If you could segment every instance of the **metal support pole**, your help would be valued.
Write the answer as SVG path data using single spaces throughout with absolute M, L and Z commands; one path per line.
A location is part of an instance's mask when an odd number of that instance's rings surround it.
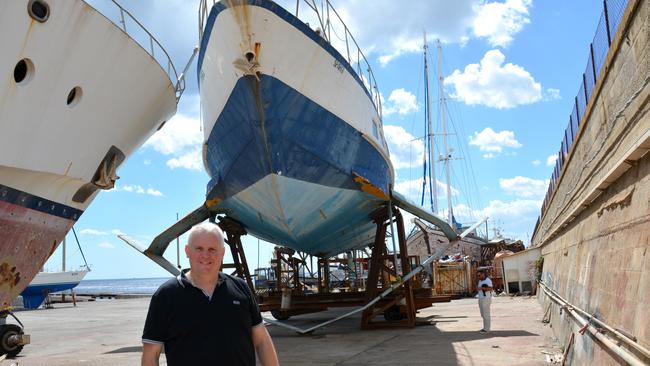
M 397 253 L 395 237 L 395 232 L 393 224 L 392 202 L 389 201 L 388 206 L 388 217 L 390 225 L 391 231 L 391 238 L 393 250 L 394 263 L 394 267 L 395 273 L 396 278 L 399 278 L 399 275 L 397 267 Z
M 608 41 L 608 45 L 611 45 L 611 35 L 609 23 L 608 9 L 607 4 L 607 0 L 603 0 L 604 9 L 604 13 L 606 28 L 607 37 Z
M 120 6 L 120 15 L 121 19 L 120 21 L 123 27 L 123 30 L 126 34 L 126 28 L 124 16 L 124 12 L 122 8 Z
M 179 237 L 177 237 L 176 240 L 176 245 L 177 263 L 177 268 L 180 269 L 181 269 L 180 260 L 180 250 Z M 178 222 L 179 219 L 179 215 L 180 214 L 176 213 L 176 218 Z
M 595 63 L 594 50 L 593 43 L 591 43 L 590 46 L 590 54 L 592 66 L 592 70 L 594 83 L 594 87 L 597 80 L 597 76 Z

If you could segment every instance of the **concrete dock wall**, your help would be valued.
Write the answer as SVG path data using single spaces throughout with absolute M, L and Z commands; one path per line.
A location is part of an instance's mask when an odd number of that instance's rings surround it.
M 552 197 L 532 239 L 533 245 L 541 247 L 544 263 L 542 279 L 569 302 L 593 314 L 603 321 L 636 337 L 643 346 L 650 347 L 650 153 L 650 36 L 650 0 L 630 0 L 612 44 L 603 70 L 591 97 L 575 143 L 565 161 L 564 168 Z M 563 345 L 567 343 L 571 333 L 575 333 L 575 343 L 570 354 L 570 365 L 606 365 L 623 363 L 616 356 L 607 351 L 589 335 L 580 336 L 576 323 L 541 293 L 539 298 L 545 310 L 550 306 L 550 320 L 555 334 Z

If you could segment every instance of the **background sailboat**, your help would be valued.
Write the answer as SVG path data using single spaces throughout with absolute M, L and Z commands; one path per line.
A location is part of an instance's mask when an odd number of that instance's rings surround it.
M 62 271 L 50 272 L 43 271 L 38 273 L 21 294 L 23 300 L 23 304 L 26 309 L 36 309 L 41 306 L 48 295 L 54 293 L 74 289 L 90 270 L 80 245 L 75 231 L 73 226 L 72 231 L 74 235 L 85 264 L 79 270 L 66 270 L 66 240 L 64 239 L 61 246 L 62 250 Z

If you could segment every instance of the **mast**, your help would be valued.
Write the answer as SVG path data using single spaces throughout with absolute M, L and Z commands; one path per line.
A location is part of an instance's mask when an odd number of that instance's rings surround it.
M 62 244 L 62 272 L 65 272 L 66 270 L 66 238 L 64 237 Z
M 442 55 L 441 44 L 438 38 L 437 43 L 438 58 L 439 88 L 439 110 L 441 118 L 443 131 L 443 136 L 445 155 L 440 158 L 445 164 L 447 200 L 448 206 L 448 222 L 450 226 L 454 227 L 453 222 L 453 213 L 450 180 L 450 171 L 449 164 L 451 157 L 448 146 L 447 135 L 446 105 L 443 85 L 442 62 Z
M 432 214 L 437 214 L 438 206 L 437 183 L 435 171 L 435 158 L 434 137 L 431 116 L 431 104 L 429 92 L 428 54 L 428 46 L 426 38 L 426 32 L 424 32 L 424 57 L 425 79 L 426 111 L 427 110 L 426 116 L 428 125 L 429 150 L 425 152 L 425 162 L 428 157 L 430 163 L 429 178 L 430 193 L 433 199 L 431 208 Z

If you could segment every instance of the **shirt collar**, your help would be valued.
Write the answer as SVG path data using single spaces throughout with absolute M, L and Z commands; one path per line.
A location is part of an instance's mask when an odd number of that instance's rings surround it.
M 187 285 L 194 287 L 195 287 L 188 277 L 185 275 L 191 270 L 188 268 L 186 269 L 181 270 L 181 272 L 176 278 L 179 283 L 183 288 L 187 287 Z M 224 273 L 223 272 L 219 272 L 217 285 L 215 286 L 218 287 L 224 281 L 225 277 Z

